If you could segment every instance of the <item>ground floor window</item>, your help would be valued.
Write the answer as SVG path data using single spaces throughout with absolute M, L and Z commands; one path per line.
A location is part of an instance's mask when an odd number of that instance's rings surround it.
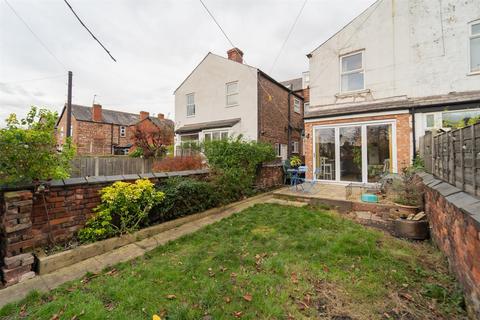
M 131 148 L 127 147 L 113 147 L 113 154 L 116 155 L 128 155 L 129 149 Z
M 348 124 L 344 124 L 335 126 L 320 126 L 314 127 L 314 143 L 313 147 L 314 165 L 314 175 L 316 179 L 323 180 L 351 182 L 375 183 L 379 181 L 383 174 L 396 171 L 396 162 L 395 121 L 383 123 L 379 122 Z
M 228 130 L 220 130 L 216 131 L 208 131 L 204 132 L 204 141 L 208 142 L 209 141 L 223 140 L 228 139 L 229 134 Z
M 446 111 L 425 114 L 424 119 L 424 128 L 427 130 L 433 129 L 448 128 L 455 129 L 464 127 L 468 125 L 474 124 L 480 121 L 480 108 L 475 109 L 470 109 Z

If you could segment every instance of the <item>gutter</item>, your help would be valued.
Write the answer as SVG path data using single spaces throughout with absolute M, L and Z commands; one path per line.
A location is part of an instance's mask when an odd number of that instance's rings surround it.
M 291 156 L 291 100 L 292 90 L 290 89 L 288 93 L 288 117 L 287 142 L 287 157 L 290 158 Z

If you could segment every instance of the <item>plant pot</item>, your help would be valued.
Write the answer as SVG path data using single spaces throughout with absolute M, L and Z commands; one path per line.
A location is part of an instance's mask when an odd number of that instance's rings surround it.
M 394 203 L 396 207 L 396 211 L 401 215 L 405 215 L 407 216 L 411 214 L 415 214 L 419 212 L 420 212 L 420 206 L 413 206 Z
M 414 240 L 426 240 L 429 236 L 429 225 L 427 220 L 422 220 L 418 221 L 402 219 L 395 219 L 394 222 L 394 233 L 396 237 L 409 239 Z

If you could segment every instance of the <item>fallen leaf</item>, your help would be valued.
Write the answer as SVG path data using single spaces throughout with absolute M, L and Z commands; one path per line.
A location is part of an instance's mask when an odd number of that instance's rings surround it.
M 58 314 L 54 314 L 50 319 L 51 320 L 59 320 L 60 319 Z
M 233 313 L 234 317 L 236 318 L 240 318 L 243 314 L 243 312 L 241 311 L 237 311 Z
M 231 298 L 227 296 L 225 298 L 224 296 L 224 300 L 226 303 L 230 303 L 231 302 Z
M 172 294 L 170 294 L 166 296 L 166 298 L 171 300 L 176 299 L 176 295 Z
M 246 294 L 243 296 L 244 300 L 245 300 L 249 302 L 252 301 L 252 295 L 248 294 Z
M 295 272 L 292 272 L 291 275 L 291 279 L 292 283 L 297 284 L 298 284 L 298 280 L 297 276 Z

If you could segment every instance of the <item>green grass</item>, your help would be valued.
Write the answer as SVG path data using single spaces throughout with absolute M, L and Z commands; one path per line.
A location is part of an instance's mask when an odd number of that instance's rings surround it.
M 355 319 L 396 319 L 458 319 L 464 317 L 461 296 L 453 280 L 448 274 L 443 257 L 428 243 L 416 244 L 395 239 L 382 233 L 365 228 L 334 213 L 313 208 L 299 208 L 274 205 L 258 205 L 157 249 L 143 257 L 117 266 L 98 275 L 87 275 L 81 280 L 71 282 L 47 294 L 34 293 L 19 303 L 6 306 L 0 311 L 0 319 L 50 319 L 56 315 L 61 319 L 152 319 L 152 315 L 157 314 L 163 319 L 232 319 L 236 316 L 245 319 L 332 319 L 336 316 L 349 316 Z

